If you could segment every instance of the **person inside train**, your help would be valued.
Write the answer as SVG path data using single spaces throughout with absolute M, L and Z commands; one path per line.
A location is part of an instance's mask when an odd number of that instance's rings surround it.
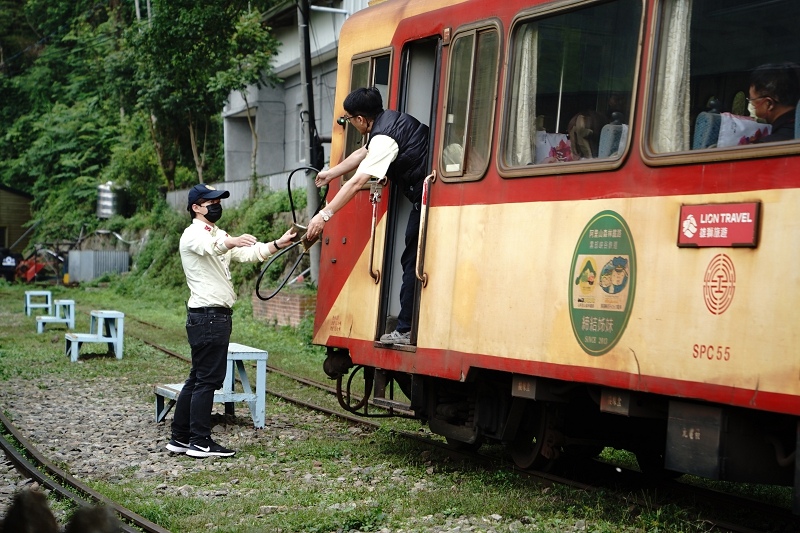
M 545 156 L 540 159 L 540 163 L 553 163 L 575 161 L 596 158 L 598 155 L 601 131 L 607 121 L 603 115 L 593 110 L 585 110 L 574 115 L 570 120 L 567 126 L 567 134 L 553 134 L 553 138 L 548 135 L 541 138 L 545 140 L 545 150 L 549 149 Z M 556 143 L 559 136 L 564 138 Z M 538 151 L 543 149 L 537 147 Z
M 603 127 L 607 122 L 604 116 L 593 110 L 586 110 L 573 116 L 568 125 L 567 129 L 570 142 L 572 160 L 597 158 L 600 140 L 600 135 Z
M 771 125 L 772 129 L 770 134 L 753 141 L 759 143 L 782 141 L 794 139 L 796 106 L 800 97 L 800 66 L 790 62 L 762 65 L 753 70 L 750 81 L 748 107 L 751 115 L 763 120 Z
M 371 178 L 380 178 L 384 176 L 398 184 L 400 189 L 413 205 L 406 225 L 404 250 L 401 256 L 402 278 L 400 293 L 400 309 L 396 330 L 380 337 L 380 342 L 387 345 L 398 344 L 410 344 L 410 339 L 416 278 L 415 267 L 420 219 L 420 207 L 423 181 L 426 175 L 429 128 L 410 115 L 392 110 L 384 110 L 381 94 L 376 87 L 355 89 L 345 98 L 343 106 L 346 113 L 342 120 L 350 123 L 362 135 L 370 134 L 369 141 L 331 169 L 320 171 L 315 180 L 315 184 L 320 187 L 351 171 L 356 170 L 354 176 L 344 183 L 335 196 L 308 224 L 307 237 L 311 241 L 321 233 L 326 222 L 348 203 Z

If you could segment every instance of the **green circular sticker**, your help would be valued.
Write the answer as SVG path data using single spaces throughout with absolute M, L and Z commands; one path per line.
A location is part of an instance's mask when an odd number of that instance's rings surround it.
M 574 251 L 569 287 L 571 325 L 577 340 L 586 353 L 596 356 L 605 354 L 617 343 L 623 333 L 629 319 L 635 293 L 636 258 L 633 240 L 627 224 L 618 213 L 611 211 L 599 212 L 585 227 Z

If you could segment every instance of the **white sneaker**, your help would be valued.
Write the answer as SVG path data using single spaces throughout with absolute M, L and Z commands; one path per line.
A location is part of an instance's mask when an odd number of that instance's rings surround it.
M 380 343 L 388 345 L 395 344 L 399 344 L 406 345 L 410 344 L 410 332 L 401 333 L 395 330 L 390 333 L 382 335 L 380 338 Z

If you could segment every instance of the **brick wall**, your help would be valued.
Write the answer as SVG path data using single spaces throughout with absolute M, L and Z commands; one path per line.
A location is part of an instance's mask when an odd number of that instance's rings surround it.
M 256 318 L 280 325 L 297 326 L 305 315 L 315 310 L 315 296 L 307 294 L 302 294 L 283 291 L 268 301 L 264 301 L 260 299 L 253 293 L 252 298 L 253 316 Z

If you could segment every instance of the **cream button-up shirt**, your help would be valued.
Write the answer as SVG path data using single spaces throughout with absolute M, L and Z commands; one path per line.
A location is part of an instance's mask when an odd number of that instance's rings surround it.
M 228 250 L 223 241 L 229 236 L 226 232 L 214 225 L 203 222 L 195 218 L 190 226 L 185 229 L 181 237 L 179 247 L 182 265 L 190 292 L 188 303 L 189 308 L 212 307 L 232 307 L 236 300 L 236 294 L 233 287 L 229 268 L 232 260 L 239 262 L 257 262 L 264 261 L 270 257 L 267 244 L 259 242 L 249 247 L 235 247 Z

